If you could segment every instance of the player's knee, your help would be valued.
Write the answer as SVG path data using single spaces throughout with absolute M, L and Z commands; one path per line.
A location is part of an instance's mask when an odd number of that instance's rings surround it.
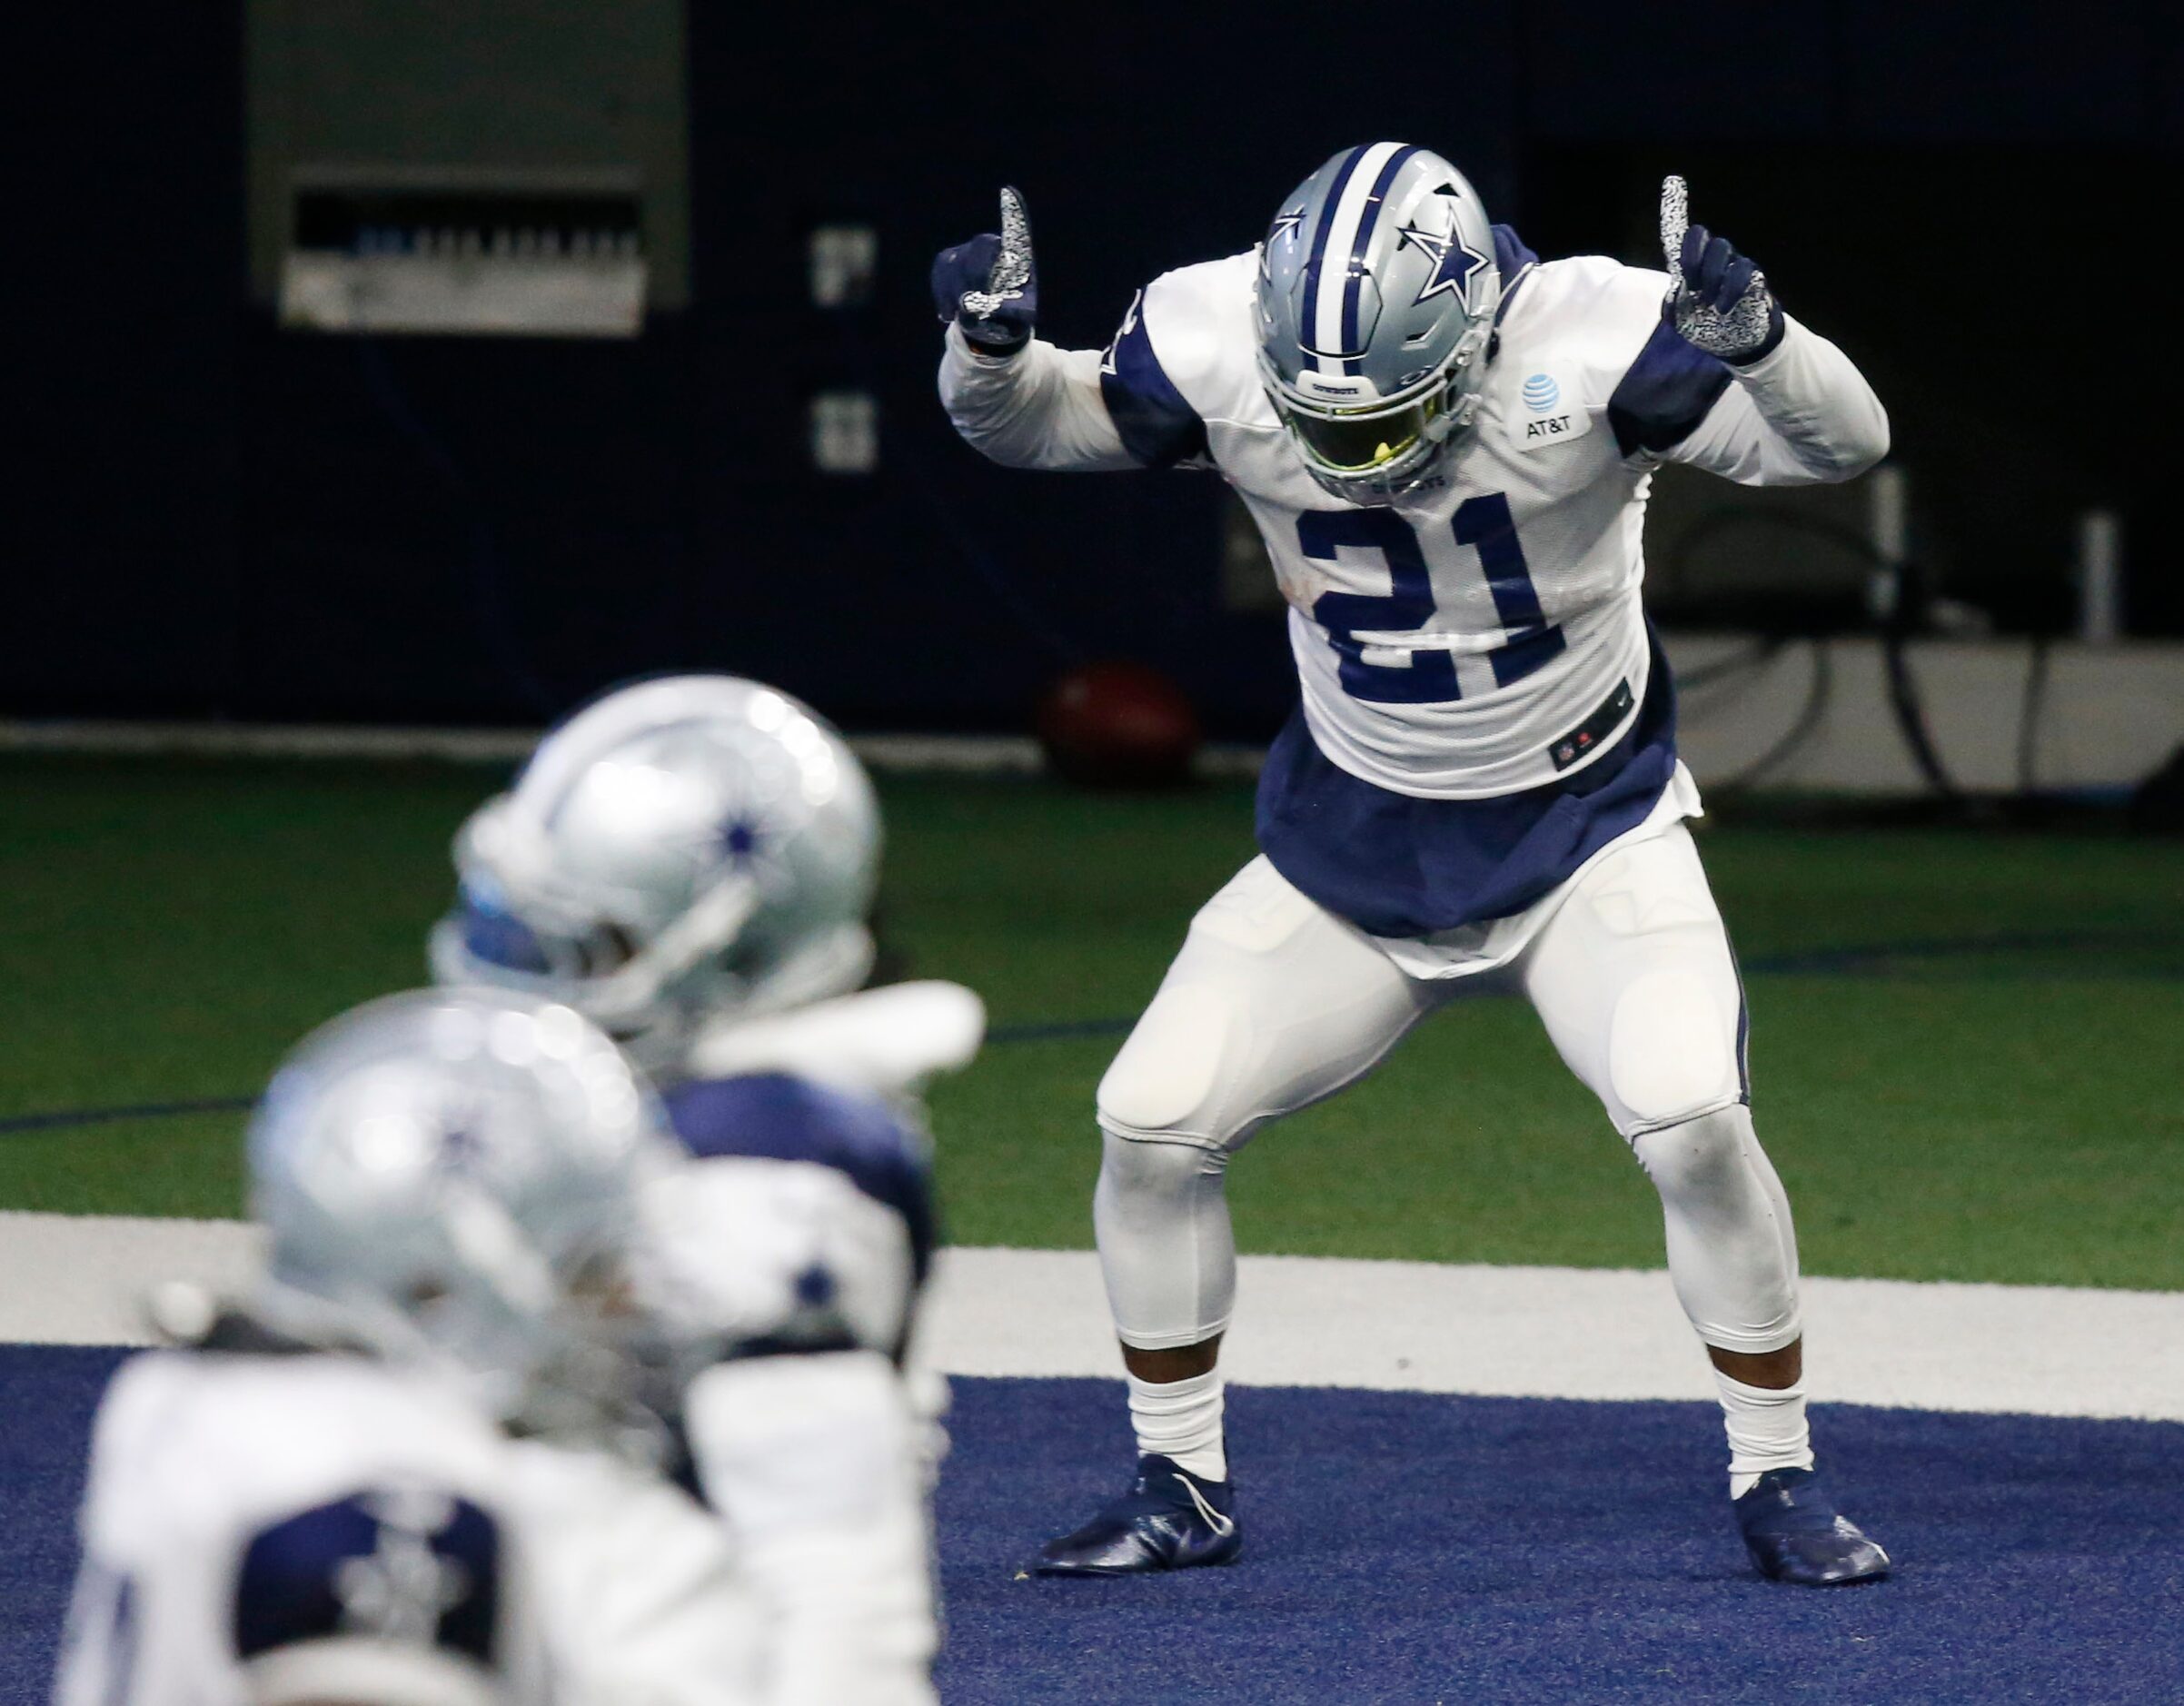
M 1197 1189 L 1202 1181 L 1217 1177 L 1226 1168 L 1226 1156 L 1199 1145 L 1124 1136 L 1109 1131 L 1104 1134 L 1100 1192 L 1117 1204 L 1183 1199 Z
M 1100 1082 L 1095 1100 L 1101 1126 L 1120 1135 L 1174 1138 L 1204 1144 L 1226 1141 L 1216 1095 L 1223 1074 L 1230 1007 L 1216 992 L 1198 984 L 1165 986 L 1141 1018 Z
M 1749 1111 L 1739 1105 L 1645 1132 L 1633 1141 L 1633 1153 L 1665 1200 L 1697 1205 L 1718 1205 L 1751 1195 L 1745 1150 L 1750 1130 Z
M 1692 969 L 1673 969 L 1650 973 L 1634 980 L 1620 996 L 1611 1021 L 1608 1059 L 1611 1089 L 1636 1128 L 1647 1129 L 1691 1117 L 1739 1097 L 1741 1086 L 1735 1055 L 1733 1014 L 1725 1014 L 1707 979 Z

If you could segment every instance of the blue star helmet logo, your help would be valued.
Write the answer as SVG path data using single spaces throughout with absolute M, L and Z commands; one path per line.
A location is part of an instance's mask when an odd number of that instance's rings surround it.
M 722 862 L 740 871 L 748 870 L 759 861 L 765 838 L 763 828 L 749 817 L 731 817 L 718 828 L 714 840 L 714 849 Z
M 1452 223 L 1451 230 L 1444 235 L 1411 224 L 1399 228 L 1399 239 L 1419 247 L 1434 263 L 1434 271 L 1415 300 L 1415 306 L 1440 293 L 1452 293 L 1467 308 L 1472 303 L 1471 286 L 1474 276 L 1489 263 L 1490 257 L 1468 247 Z
M 452 1108 L 442 1115 L 437 1165 L 442 1172 L 459 1175 L 470 1173 L 483 1158 L 487 1147 L 481 1132 L 482 1110 L 474 1105 Z
M 1286 236 L 1295 242 L 1298 234 L 1305 212 L 1301 207 L 1296 210 L 1284 212 L 1277 216 L 1269 228 L 1266 239 L 1268 245 Z

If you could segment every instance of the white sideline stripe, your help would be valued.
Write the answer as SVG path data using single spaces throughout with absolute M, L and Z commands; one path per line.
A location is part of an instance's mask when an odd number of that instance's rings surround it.
M 511 763 L 527 759 L 543 731 L 535 729 L 170 723 L 88 719 L 0 720 L 0 751 L 81 753 L 93 755 L 291 758 Z M 850 736 L 848 742 L 865 764 L 882 771 L 980 774 L 1036 774 L 1047 768 L 1038 743 L 1027 737 L 928 734 Z M 1194 768 L 1205 777 L 1255 777 L 1263 764 L 1264 749 L 1242 745 L 1212 745 L 1201 749 Z
M 147 1288 L 164 1280 L 186 1280 L 223 1292 L 247 1283 L 258 1265 L 261 1239 L 255 1227 L 242 1222 L 78 1215 L 0 1211 L 0 1341 L 28 1344 L 136 1344 L 151 1342 L 142 1302 Z
M 1585 1399 L 1703 1399 L 1712 1384 L 1663 1272 L 1470 1265 L 1284 1256 L 1243 1257 L 1238 1315 L 1223 1362 L 1238 1384 Z M 1808 1277 L 1804 1313 L 1813 1348 L 1810 1389 L 1820 1399 L 1911 1408 L 2184 1421 L 2184 1294 Z M 150 1284 L 176 1277 L 230 1290 L 246 1279 L 257 1260 L 258 1234 L 243 1223 L 0 1213 L 0 1342 L 121 1345 L 147 1342 L 138 1301 Z M 1097 1260 L 1091 1254 L 972 1247 L 942 1251 L 920 1334 L 919 1359 L 946 1373 L 984 1376 L 1119 1376 Z

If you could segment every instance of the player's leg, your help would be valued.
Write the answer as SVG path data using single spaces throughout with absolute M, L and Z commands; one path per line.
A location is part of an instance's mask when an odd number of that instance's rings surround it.
M 1731 1446 L 1731 1496 L 1746 1502 L 1808 1485 L 1813 1464 L 1805 1413 L 1794 1234 L 1787 1198 L 1752 1126 L 1744 1057 L 1746 1010 L 1732 956 L 1690 835 L 1683 828 L 1615 852 L 1584 877 L 1527 951 L 1522 970 L 1524 986 L 1565 1063 L 1597 1096 L 1661 1195 L 1671 1280 L 1712 1363 Z M 1832 1561 L 1815 1576 L 1798 1559 L 1760 1557 L 1763 1568 L 1798 1580 L 1851 1580 L 1885 1570 L 1886 1558 L 1861 1535 L 1854 1545 L 1832 1529 L 1812 1547 Z M 1815 1515 L 1823 1501 L 1813 1487 L 1797 1520 Z
M 1305 898 L 1260 858 L 1202 908 L 1163 985 L 1103 1079 L 1097 1097 L 1104 1160 L 1094 1205 L 1097 1244 L 1126 1364 L 1140 1465 L 1139 1485 L 1085 1528 L 1047 1546 L 1037 1567 L 1048 1572 L 1115 1573 L 1224 1560 L 1234 1553 L 1217 1355 L 1235 1295 L 1235 1252 L 1224 1188 L 1227 1159 L 1264 1123 L 1329 1096 L 1369 1071 L 1433 1003 L 1433 993 L 1407 977 L 1361 932 Z

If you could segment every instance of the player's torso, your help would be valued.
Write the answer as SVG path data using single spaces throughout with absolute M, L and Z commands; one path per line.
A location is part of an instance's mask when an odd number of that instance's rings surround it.
M 1561 262 L 1533 271 L 1513 299 L 1472 424 L 1425 485 L 1384 507 L 1348 504 L 1315 483 L 1258 382 L 1252 336 L 1249 269 L 1221 262 L 1203 312 L 1220 320 L 1218 375 L 1196 376 L 1212 459 L 1256 521 L 1292 618 L 1292 638 L 1312 730 L 1332 759 L 1398 791 L 1455 795 L 1507 792 L 1554 779 L 1547 749 L 1566 727 L 1581 725 L 1623 679 L 1642 696 L 1644 642 L 1636 604 L 1646 471 L 1626 459 L 1605 417 L 1599 362 Z
M 58 1699 L 66 1706 L 123 1701 L 128 1706 L 204 1706 L 248 1699 L 249 1677 L 274 1671 L 314 1642 L 349 1640 L 421 1647 L 504 1685 L 511 1706 L 547 1698 L 550 1666 L 533 1614 L 531 1583 L 535 1557 L 508 1495 L 506 1446 L 492 1429 L 451 1395 L 359 1358 L 170 1353 L 140 1359 L 122 1371 L 101 1408 L 84 1523 L 85 1565 Z

